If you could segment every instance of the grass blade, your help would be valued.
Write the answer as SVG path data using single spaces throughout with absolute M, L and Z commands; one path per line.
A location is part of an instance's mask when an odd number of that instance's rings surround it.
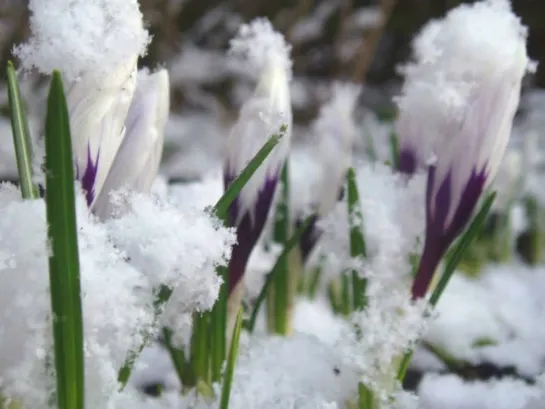
M 7 75 L 8 95 L 10 110 L 10 117 L 15 151 L 19 177 L 21 194 L 24 199 L 35 199 L 39 197 L 38 190 L 32 180 L 33 173 L 32 170 L 32 146 L 28 124 L 28 121 L 21 95 L 16 73 L 13 65 L 10 60 L 7 65 Z
M 347 195 L 348 211 L 350 223 L 350 252 L 351 258 L 360 258 L 364 259 L 366 256 L 366 248 L 363 231 L 361 208 L 359 197 L 359 193 L 356 181 L 356 175 L 353 168 L 349 168 L 347 172 Z M 352 270 L 352 288 L 353 310 L 364 310 L 366 303 L 366 298 L 365 294 L 367 283 L 366 279 L 361 277 L 355 269 Z
M 53 317 L 54 352 L 57 383 L 57 404 L 59 409 L 84 409 L 84 375 L 83 330 L 77 237 L 74 186 L 74 175 L 68 111 L 60 72 L 54 71 L 48 98 L 45 131 L 47 208 L 48 236 L 52 251 L 49 260 L 49 270 L 51 301 Z
M 248 164 L 246 167 L 226 190 L 214 207 L 214 211 L 218 218 L 225 220 L 229 207 L 233 201 L 256 171 L 285 134 L 287 129 L 287 125 L 283 125 L 278 133 L 274 134 L 269 139 Z
M 129 379 L 136 361 L 146 345 L 151 341 L 152 337 L 150 333 L 146 332 L 144 335 L 144 339 L 143 343 L 139 345 L 137 349 L 129 352 L 122 367 L 118 372 L 118 381 L 120 385 L 120 391 L 124 389 Z M 154 302 L 154 325 L 158 322 L 160 314 L 163 310 L 163 307 L 172 294 L 173 290 L 168 287 L 163 285 L 159 289 L 157 296 Z
M 288 240 L 271 271 L 268 275 L 257 299 L 248 325 L 248 329 L 251 333 L 253 331 L 259 310 L 267 294 L 270 285 L 277 275 L 292 249 L 298 244 L 304 232 L 310 224 L 314 216 L 312 215 L 307 217 L 301 225 L 295 232 L 292 237 Z
M 240 309 L 237 316 L 233 332 L 232 340 L 229 352 L 226 371 L 224 377 L 220 401 L 219 409 L 228 409 L 229 405 L 230 395 L 232 383 L 234 375 L 234 371 L 238 354 L 240 335 L 242 328 L 242 309 Z
M 295 271 L 289 271 L 289 257 L 282 257 L 279 261 L 278 269 L 267 296 L 268 324 L 269 332 L 281 335 L 286 335 L 289 331 L 289 306 L 290 302 L 289 298 L 292 292 L 290 288 L 290 279 L 289 274 L 297 272 Z M 281 179 L 281 183 L 278 202 L 275 209 L 275 214 L 273 234 L 273 241 L 281 246 L 285 246 L 289 238 L 289 231 L 291 226 L 289 214 L 289 175 L 288 162 L 286 161 L 282 170 Z

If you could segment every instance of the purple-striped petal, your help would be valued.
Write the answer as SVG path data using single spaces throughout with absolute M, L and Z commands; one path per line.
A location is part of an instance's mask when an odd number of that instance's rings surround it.
M 469 179 L 466 183 L 459 202 L 452 202 L 452 168 L 446 175 L 443 181 L 435 181 L 435 166 L 429 166 L 428 175 L 426 209 L 426 236 L 423 253 L 420 263 L 418 272 L 412 287 L 412 298 L 416 299 L 424 297 L 431 281 L 435 270 L 446 251 L 455 239 L 463 230 L 469 221 L 487 182 L 487 175 L 485 170 L 473 170 Z M 452 220 L 447 219 L 452 206 L 456 206 Z M 435 183 L 441 183 L 435 195 L 433 195 Z
M 240 205 L 240 198 L 238 197 L 234 200 L 229 209 L 228 222 L 230 226 L 237 226 L 237 242 L 233 248 L 230 262 L 228 268 L 229 275 L 228 282 L 228 290 L 229 294 L 243 277 L 250 255 L 262 232 L 270 210 L 277 185 L 278 185 L 279 175 L 277 177 L 267 178 L 264 184 L 260 190 L 254 208 L 249 211 L 245 211 Z M 227 187 L 234 179 L 229 177 L 224 179 Z M 241 211 L 245 213 L 240 214 Z

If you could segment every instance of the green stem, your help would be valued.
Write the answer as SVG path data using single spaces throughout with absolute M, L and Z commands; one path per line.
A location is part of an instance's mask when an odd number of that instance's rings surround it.
M 271 310 L 267 313 L 269 330 L 280 335 L 287 335 L 289 331 L 289 314 L 290 278 L 289 257 L 283 257 L 279 260 L 278 269 L 268 295 L 267 308 Z M 289 177 L 288 163 L 286 162 L 282 170 L 280 192 L 280 197 L 276 207 L 273 240 L 280 245 L 285 246 L 289 238 L 290 225 L 289 208 Z
M 180 380 L 183 385 L 195 384 L 195 380 L 190 367 L 186 362 L 185 354 L 183 349 L 177 348 L 173 346 L 172 341 L 172 331 L 167 328 L 163 328 L 163 332 L 164 342 L 167 350 L 170 356 L 175 370 Z
M 28 125 L 28 121 L 21 95 L 16 73 L 13 65 L 10 60 L 7 65 L 7 75 L 8 95 L 13 139 L 18 170 L 21 194 L 24 199 L 35 199 L 39 197 L 38 190 L 32 180 L 33 175 L 32 166 L 32 144 Z
M 303 233 L 310 224 L 314 216 L 309 216 L 295 232 L 285 246 L 278 258 L 270 273 L 268 274 L 264 284 L 258 296 L 253 310 L 248 325 L 248 329 L 251 333 L 254 328 L 260 308 L 268 293 L 272 283 L 275 279 L 280 270 L 282 265 L 288 257 L 291 251 L 299 242 Z
M 358 388 L 358 393 L 359 397 L 358 402 L 358 409 L 374 409 L 374 397 L 372 392 L 364 383 L 360 382 L 359 381 Z

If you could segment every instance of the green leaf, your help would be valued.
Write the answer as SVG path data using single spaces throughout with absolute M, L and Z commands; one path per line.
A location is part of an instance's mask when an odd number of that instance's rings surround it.
M 363 223 L 358 189 L 356 181 L 356 175 L 353 168 L 349 168 L 347 172 L 347 195 L 348 211 L 350 223 L 350 254 L 352 258 L 357 258 L 366 259 L 366 248 L 363 230 Z M 367 301 L 365 294 L 367 284 L 367 280 L 361 277 L 356 270 L 352 270 L 352 288 L 353 310 L 364 310 Z
M 16 73 L 13 65 L 10 60 L 7 65 L 7 75 L 8 95 L 10 110 L 10 117 L 15 151 L 19 177 L 21 194 L 24 199 L 35 199 L 39 197 L 38 190 L 32 180 L 33 175 L 32 168 L 32 146 L 27 117 L 21 95 Z
M 227 366 L 223 382 L 221 395 L 219 409 L 228 409 L 229 405 L 230 395 L 236 362 L 238 354 L 239 343 L 242 326 L 242 309 L 239 309 L 234 327 L 230 350 L 228 355 Z
M 285 134 L 287 129 L 287 125 L 283 125 L 278 133 L 274 134 L 270 138 L 247 165 L 246 167 L 226 190 L 214 207 L 214 212 L 220 220 L 225 220 L 230 205 L 253 175 Z
M 82 409 L 84 405 L 84 369 L 83 330 L 76 217 L 74 187 L 74 174 L 68 111 L 60 72 L 54 71 L 48 98 L 45 130 L 46 170 L 46 199 L 48 234 L 51 250 L 49 261 L 49 270 L 51 301 L 53 317 L 54 352 L 57 383 L 57 403 L 59 409 Z
M 463 256 L 469 248 L 483 227 L 497 193 L 491 193 L 485 200 L 476 216 L 473 219 L 468 229 L 463 234 L 454 246 L 453 250 L 449 255 L 446 261 L 441 277 L 430 298 L 430 305 L 435 306 L 439 300 L 450 279 L 457 267 Z
M 289 262 L 288 257 L 282 257 L 279 261 L 278 269 L 267 296 L 268 321 L 269 331 L 282 335 L 286 335 L 289 330 L 289 298 L 291 294 L 290 287 L 289 266 Z M 289 173 L 287 160 L 282 170 L 279 199 L 276 206 L 273 235 L 274 242 L 284 246 L 288 240 L 291 223 L 289 215 Z
M 395 131 L 393 129 L 390 133 L 390 137 L 389 138 L 390 142 L 391 162 L 391 166 L 395 169 L 397 169 L 398 165 L 399 153 L 399 144 L 398 137 Z
M 358 387 L 358 397 L 359 395 L 358 404 L 358 409 L 375 409 L 374 399 L 374 395 L 371 389 L 367 387 L 363 382 L 359 382 Z
M 286 243 L 283 249 L 271 271 L 268 275 L 257 299 L 248 326 L 249 332 L 253 331 L 259 310 L 273 281 L 280 271 L 284 262 L 287 258 L 290 252 L 299 242 L 302 235 L 311 223 L 313 216 L 307 217 L 300 227 L 295 232 L 291 238 Z

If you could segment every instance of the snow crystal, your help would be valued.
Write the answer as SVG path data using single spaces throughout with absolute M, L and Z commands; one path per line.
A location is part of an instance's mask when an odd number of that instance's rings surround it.
M 28 70 L 35 68 L 46 75 L 59 68 L 69 82 L 75 80 L 85 73 L 93 73 L 98 78 L 107 75 L 117 67 L 138 56 L 143 54 L 149 41 L 149 36 L 143 25 L 142 17 L 137 0 L 57 0 L 51 1 L 29 0 L 31 36 L 28 42 L 15 48 L 14 53 L 21 61 L 23 67 Z

